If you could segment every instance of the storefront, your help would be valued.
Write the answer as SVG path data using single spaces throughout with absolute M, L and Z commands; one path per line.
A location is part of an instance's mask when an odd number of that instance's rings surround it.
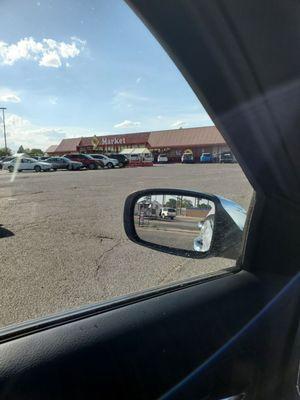
M 203 152 L 208 152 L 217 155 L 224 151 L 228 151 L 229 149 L 219 131 L 214 127 L 201 127 L 197 128 L 191 128 L 152 132 L 149 138 L 149 144 L 155 159 L 160 153 L 165 153 L 168 157 L 169 162 L 179 162 L 183 153 L 187 153 L 188 152 L 193 155 L 195 162 L 199 161 L 200 157 Z
M 147 148 L 152 152 L 155 161 L 160 153 L 166 153 L 170 162 L 179 162 L 183 153 L 189 150 L 193 154 L 195 161 L 199 161 L 200 155 L 204 152 L 209 152 L 215 155 L 218 155 L 225 151 L 230 151 L 221 135 L 214 126 L 211 127 L 201 127 L 193 128 L 147 132 L 134 133 L 119 135 L 97 136 L 86 137 L 70 139 L 63 139 L 58 146 L 52 146 L 46 152 L 50 155 L 60 155 L 69 153 L 78 152 L 90 154 L 95 153 L 115 153 L 124 152 L 125 149 L 140 148 Z
M 148 147 L 148 140 L 150 133 L 145 133 L 136 133 L 120 135 L 102 136 L 97 136 L 82 138 L 79 146 L 78 151 L 85 153 L 119 153 L 123 150 L 127 148 L 141 148 Z

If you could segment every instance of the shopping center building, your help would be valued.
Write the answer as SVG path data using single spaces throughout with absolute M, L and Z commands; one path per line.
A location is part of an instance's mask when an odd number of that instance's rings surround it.
M 194 159 L 198 159 L 203 152 L 207 152 L 218 155 L 225 151 L 229 151 L 229 148 L 215 126 L 208 127 L 184 128 L 177 129 L 157 131 L 133 133 L 117 135 L 98 136 L 64 139 L 56 146 L 50 146 L 46 152 L 50 155 L 60 155 L 77 152 L 90 154 L 95 153 L 116 153 L 128 148 L 148 148 L 156 158 L 158 154 L 167 153 L 169 161 L 174 162 L 180 161 L 182 154 L 188 150 L 193 153 Z

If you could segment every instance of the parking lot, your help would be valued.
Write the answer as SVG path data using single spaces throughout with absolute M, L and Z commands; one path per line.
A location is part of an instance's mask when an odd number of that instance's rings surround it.
M 156 252 L 129 242 L 123 230 L 122 215 L 124 201 L 127 195 L 133 191 L 151 187 L 183 188 L 219 194 L 233 200 L 247 208 L 253 191 L 237 164 L 175 165 L 159 165 L 151 167 L 87 171 L 63 171 L 39 173 L 24 172 L 17 174 L 15 181 L 10 183 L 11 174 L 5 171 L 0 171 L 0 260 L 1 278 L 0 282 L 1 302 L 0 326 L 6 325 L 101 301 L 126 294 L 213 272 L 233 265 L 234 261 L 222 259 L 192 260 Z

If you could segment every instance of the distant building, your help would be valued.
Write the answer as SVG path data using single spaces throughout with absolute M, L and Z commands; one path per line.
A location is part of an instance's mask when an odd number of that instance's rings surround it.
M 89 153 L 108 153 L 119 152 L 127 148 L 147 148 L 151 151 L 155 158 L 161 153 L 166 153 L 170 162 L 175 162 L 180 161 L 182 154 L 187 150 L 191 150 L 196 161 L 203 152 L 209 152 L 215 155 L 218 155 L 225 151 L 230 151 L 224 139 L 215 126 L 207 127 L 185 128 L 168 130 L 145 132 L 116 135 L 98 136 L 64 139 L 54 148 L 50 148 L 45 151 L 50 155 L 61 155 L 74 152 Z
M 45 154 L 46 153 L 50 155 L 55 153 L 56 149 L 58 146 L 56 145 L 52 145 L 46 150 Z

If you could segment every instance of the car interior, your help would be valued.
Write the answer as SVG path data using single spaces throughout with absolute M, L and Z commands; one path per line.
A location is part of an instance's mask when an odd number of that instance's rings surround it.
M 299 133 L 300 58 L 297 53 L 297 45 L 300 41 L 300 4 L 295 0 L 253 0 L 249 1 L 231 0 L 127 0 L 128 4 L 141 19 L 170 56 L 202 103 L 231 148 L 254 190 L 253 198 L 247 216 L 240 257 L 232 267 L 218 273 L 159 288 L 6 328 L 0 329 L 0 399 L 7 399 L 171 399 L 223 400 L 227 399 L 284 400 L 300 398 L 299 386 L 300 336 L 299 313 L 300 307 L 300 236 Z M 124 222 L 129 217 L 124 210 Z

